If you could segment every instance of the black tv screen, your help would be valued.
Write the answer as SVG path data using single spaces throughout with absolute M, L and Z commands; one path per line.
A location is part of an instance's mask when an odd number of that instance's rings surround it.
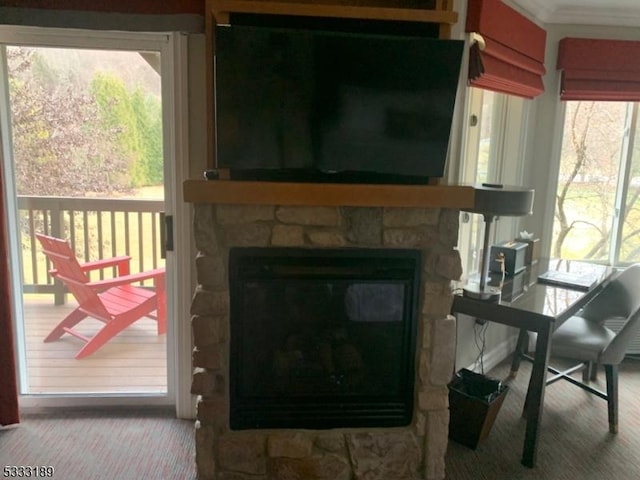
M 430 177 L 443 177 L 463 51 L 463 41 L 437 39 L 415 35 L 410 36 L 241 25 L 215 26 L 215 77 L 216 167 L 229 169 L 233 178 L 241 179 L 381 183 L 426 183 Z

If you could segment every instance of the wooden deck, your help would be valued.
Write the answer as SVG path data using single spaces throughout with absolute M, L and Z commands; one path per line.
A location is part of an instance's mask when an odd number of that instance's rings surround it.
M 74 357 L 83 344 L 79 339 L 66 334 L 55 342 L 43 343 L 43 337 L 76 306 L 71 299 L 64 306 L 54 306 L 52 295 L 29 295 L 24 299 L 25 325 L 29 394 L 62 394 L 66 393 L 107 394 L 163 393 L 167 391 L 166 335 L 157 335 L 156 321 L 147 318 L 139 320 L 112 339 L 94 354 L 77 361 Z M 97 320 L 87 319 L 76 328 L 89 336 L 103 324 Z

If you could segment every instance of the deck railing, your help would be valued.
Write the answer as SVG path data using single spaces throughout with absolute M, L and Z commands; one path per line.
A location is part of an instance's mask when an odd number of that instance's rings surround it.
M 69 240 L 80 262 L 89 261 L 121 255 L 131 255 L 131 272 L 135 273 L 164 265 L 162 250 L 163 238 L 162 212 L 165 204 L 162 200 L 56 197 L 33 196 L 18 196 L 18 204 L 22 251 L 23 293 L 50 293 L 54 295 L 56 304 L 64 303 L 65 288 L 58 281 L 54 281 L 48 272 L 51 267 L 34 235 L 38 232 Z M 99 278 L 108 278 L 116 273 L 101 271 Z

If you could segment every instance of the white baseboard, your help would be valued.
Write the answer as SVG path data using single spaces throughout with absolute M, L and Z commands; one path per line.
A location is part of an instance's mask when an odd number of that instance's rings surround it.
M 69 395 L 59 394 L 57 395 L 21 395 L 19 398 L 19 407 L 21 412 L 26 413 L 38 413 L 41 409 L 56 408 L 75 408 L 79 407 L 86 408 L 128 408 L 151 407 L 161 407 L 175 405 L 174 401 L 166 395 L 160 394 L 120 395 L 113 394 L 109 395 Z

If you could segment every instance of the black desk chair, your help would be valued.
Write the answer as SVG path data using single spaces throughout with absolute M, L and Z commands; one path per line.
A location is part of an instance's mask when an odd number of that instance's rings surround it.
M 608 409 L 609 429 L 611 433 L 618 433 L 618 367 L 625 355 L 630 343 L 640 331 L 640 264 L 634 264 L 623 271 L 615 278 L 577 314 L 566 321 L 553 333 L 551 347 L 551 356 L 576 360 L 582 363 L 562 372 L 549 366 L 549 371 L 556 374 L 546 380 L 547 385 L 563 379 L 607 401 Z M 598 365 L 603 365 L 606 373 L 606 393 L 587 385 L 590 380 L 595 380 Z M 610 319 L 625 320 L 622 328 L 616 333 L 603 324 Z M 583 368 L 582 383 L 568 375 Z

